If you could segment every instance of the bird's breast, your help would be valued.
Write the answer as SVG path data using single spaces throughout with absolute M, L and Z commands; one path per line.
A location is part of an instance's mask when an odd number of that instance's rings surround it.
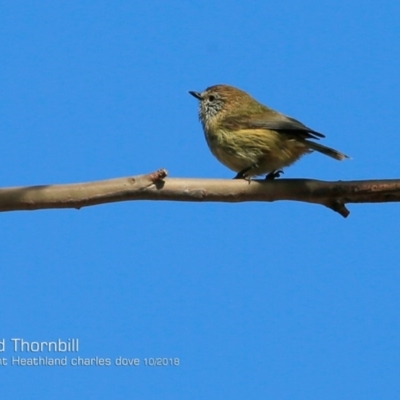
M 209 147 L 215 157 L 222 163 L 234 171 L 238 172 L 252 165 L 259 165 L 256 175 L 267 173 L 273 170 L 282 168 L 293 163 L 297 159 L 308 150 L 304 143 L 293 139 L 281 133 L 272 130 L 258 129 L 251 129 L 229 130 L 219 126 L 204 129 L 205 136 Z

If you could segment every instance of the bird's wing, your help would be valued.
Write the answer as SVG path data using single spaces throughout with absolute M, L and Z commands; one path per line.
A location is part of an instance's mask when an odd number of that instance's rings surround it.
M 245 116 L 230 116 L 223 119 L 223 124 L 233 130 L 240 129 L 263 129 L 274 130 L 278 132 L 299 135 L 305 139 L 318 139 L 326 136 L 309 128 L 297 120 L 279 113 L 271 111 L 271 115 L 260 114 L 251 117 Z

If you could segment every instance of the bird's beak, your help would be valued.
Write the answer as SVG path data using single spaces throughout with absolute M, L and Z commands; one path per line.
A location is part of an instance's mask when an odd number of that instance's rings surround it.
M 189 95 L 190 94 L 199 100 L 202 100 L 201 94 L 198 92 L 193 91 L 189 91 Z

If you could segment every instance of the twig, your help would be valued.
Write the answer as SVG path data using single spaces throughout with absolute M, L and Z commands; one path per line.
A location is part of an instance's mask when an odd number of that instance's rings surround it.
M 230 202 L 261 201 L 268 202 L 282 200 L 300 201 L 323 205 L 346 217 L 350 214 L 345 204 L 354 203 L 400 202 L 400 180 L 383 180 L 343 181 L 331 182 L 303 179 L 253 180 L 249 182 L 242 180 L 229 180 L 174 178 L 166 179 L 167 173 L 165 169 L 160 170 L 144 175 L 107 180 L 74 184 L 16 187 L 0 189 L 0 211 L 29 210 L 60 208 L 79 208 L 107 203 L 132 200 L 156 200 L 210 202 Z

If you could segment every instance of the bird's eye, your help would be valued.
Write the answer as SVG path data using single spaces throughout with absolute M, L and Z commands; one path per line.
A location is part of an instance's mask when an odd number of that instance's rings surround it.
M 210 102 L 211 100 L 211 102 L 215 100 L 215 96 L 214 95 L 210 95 L 208 98 Z

